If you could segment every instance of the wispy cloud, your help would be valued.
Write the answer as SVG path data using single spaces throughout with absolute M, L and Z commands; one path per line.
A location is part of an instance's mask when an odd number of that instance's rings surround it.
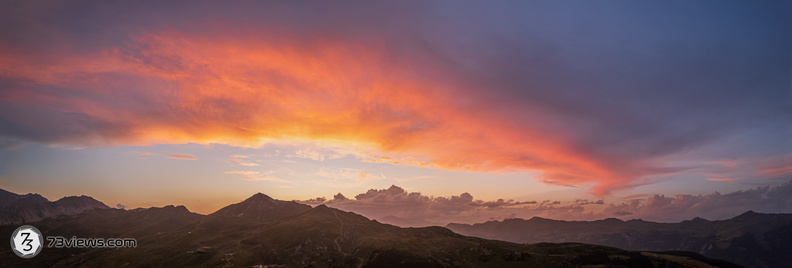
M 284 182 L 288 183 L 289 181 L 279 178 L 271 175 L 273 174 L 269 172 L 265 173 L 262 173 L 258 171 L 227 171 L 222 174 L 238 175 L 242 176 L 245 181 L 271 181 Z
M 317 150 L 308 148 L 304 148 L 295 151 L 294 153 L 286 155 L 285 157 L 290 158 L 297 158 L 308 159 L 316 161 L 322 161 L 341 158 L 346 155 L 332 151 L 324 151 L 324 152 Z
M 14 151 L 23 148 L 26 144 L 26 142 L 21 141 L 13 139 L 9 139 L 0 137 L 0 152 L 7 151 Z
M 326 12 L 311 12 L 295 2 L 253 2 L 232 6 L 203 1 L 186 10 L 167 0 L 151 5 L 130 1 L 104 5 L 89 1 L 66 6 L 32 5 L 21 1 L 0 10 L 5 25 L 0 46 L 0 136 L 47 144 L 90 146 L 214 143 L 258 148 L 272 142 L 310 142 L 359 148 L 372 157 L 359 160 L 473 172 L 538 171 L 541 183 L 570 186 L 590 186 L 597 195 L 635 186 L 639 179 L 683 168 L 669 160 L 691 151 L 701 151 L 697 157 L 712 161 L 712 155 L 733 155 L 744 158 L 752 154 L 769 155 L 788 134 L 788 62 L 783 60 L 788 53 L 788 18 L 770 6 L 747 2 L 730 3 L 713 12 L 710 7 L 669 3 L 625 6 L 617 9 L 548 3 L 518 1 L 493 5 L 473 2 L 443 7 L 419 2 L 373 2 L 362 4 L 366 13 L 343 4 L 321 6 Z M 295 158 L 323 161 L 348 156 L 307 149 L 288 155 Z M 745 23 L 744 10 L 767 11 Z M 753 172 L 736 172 L 726 178 L 752 178 Z M 767 168 L 767 174 L 787 173 L 784 169 Z M 186 155 L 169 155 L 176 159 L 195 159 Z M 565 17 L 551 28 L 542 26 Z
M 166 154 L 147 152 L 135 152 L 136 154 L 146 156 L 158 156 L 165 157 L 169 159 L 192 160 L 198 160 L 194 155 L 184 154 Z
M 315 174 L 320 177 L 332 179 L 336 181 L 354 181 L 361 182 L 375 180 L 385 179 L 383 175 L 375 175 L 370 173 L 363 169 L 342 168 L 332 169 L 322 168 Z
M 260 164 L 253 162 L 249 160 L 254 156 L 248 155 L 230 155 L 227 161 L 234 164 L 242 166 L 254 167 L 255 166 L 260 166 Z
M 182 154 L 167 154 L 166 156 L 170 159 L 175 159 L 192 160 L 197 160 L 197 158 L 192 155 Z
M 393 179 L 398 182 L 405 182 L 414 180 L 425 179 L 438 179 L 438 177 L 434 176 L 415 176 L 411 177 L 403 178 L 398 177 L 394 178 Z
M 759 171 L 762 172 L 760 173 L 773 177 L 779 177 L 788 176 L 792 175 L 792 163 L 787 163 L 786 166 L 774 166 L 766 167 Z

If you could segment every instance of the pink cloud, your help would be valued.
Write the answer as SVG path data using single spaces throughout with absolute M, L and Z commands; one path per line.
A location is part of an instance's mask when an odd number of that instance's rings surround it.
M 512 200 L 482 201 L 467 193 L 449 197 L 430 197 L 417 192 L 408 192 L 397 186 L 379 190 L 373 189 L 349 199 L 340 193 L 335 195 L 333 199 L 317 198 L 303 202 L 312 205 L 324 204 L 344 210 L 352 211 L 373 219 L 377 219 L 387 223 L 410 226 L 444 225 L 451 222 L 462 223 L 474 223 L 512 218 L 530 218 L 535 216 L 563 220 L 597 220 L 606 218 L 637 219 L 664 222 L 677 222 L 698 217 L 714 220 L 728 219 L 748 210 L 769 213 L 790 213 L 792 206 L 792 180 L 779 185 L 758 187 L 725 194 L 716 192 L 705 195 L 680 194 L 670 197 L 663 195 L 643 195 L 621 202 L 611 203 L 600 200 L 589 200 L 581 199 L 570 201 L 549 200 L 516 202 Z
M 82 5 L 93 20 L 91 31 L 76 30 L 85 18 L 69 19 L 73 8 L 25 6 L 26 16 L 8 16 L 16 27 L 9 27 L 7 42 L 0 44 L 0 71 L 4 85 L 0 98 L 4 136 L 41 143 L 92 146 L 215 143 L 256 148 L 267 142 L 312 142 L 353 147 L 367 153 L 365 161 L 473 172 L 539 171 L 538 181 L 555 185 L 591 187 L 597 195 L 634 187 L 646 176 L 673 174 L 654 158 L 705 142 L 722 132 L 715 128 L 699 130 L 700 122 L 685 123 L 694 127 L 676 128 L 678 107 L 668 108 L 677 94 L 655 94 L 657 100 L 632 107 L 634 91 L 663 92 L 677 87 L 659 83 L 655 89 L 647 76 L 620 75 L 615 87 L 606 68 L 576 69 L 605 62 L 578 64 L 557 59 L 576 58 L 556 44 L 557 34 L 544 41 L 540 32 L 529 35 L 534 46 L 518 46 L 473 34 L 478 31 L 444 31 L 451 19 L 422 4 L 374 4 L 366 7 L 373 12 L 354 12 L 342 6 L 323 6 L 329 12 L 314 14 L 287 3 L 259 3 L 231 8 L 204 2 L 186 10 L 163 2 L 158 10 L 130 3 L 105 6 L 89 3 Z M 664 75 L 682 73 L 675 61 L 651 76 L 692 85 L 718 79 L 695 82 Z M 305 151 L 292 156 L 318 160 L 338 157 Z M 715 85 L 680 89 L 692 94 L 697 88 L 726 88 Z M 779 167 L 766 169 L 769 175 L 788 171 Z M 256 166 L 256 162 L 238 161 L 242 166 Z M 171 155 L 176 159 L 192 159 L 185 155 Z M 65 19 L 63 23 L 53 23 L 52 18 Z M 518 36 L 507 34 L 504 41 Z M 634 62 L 649 62 L 635 57 Z M 709 97 L 709 92 L 695 92 Z

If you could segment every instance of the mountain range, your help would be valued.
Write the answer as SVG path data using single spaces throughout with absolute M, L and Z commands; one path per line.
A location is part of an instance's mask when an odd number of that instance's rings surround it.
M 460 235 L 442 227 L 406 228 L 380 223 L 357 214 L 320 205 L 315 207 L 291 201 L 276 200 L 259 193 L 239 203 L 227 206 L 209 215 L 196 214 L 181 206 L 127 210 L 110 208 L 85 210 L 79 214 L 65 214 L 31 223 L 46 236 L 56 235 L 65 237 L 96 238 L 136 238 L 138 247 L 113 249 L 101 248 L 44 248 L 38 256 L 27 260 L 14 255 L 8 243 L 0 243 L 0 267 L 283 267 L 740 267 L 728 262 L 708 258 L 695 253 L 679 252 L 640 252 L 583 243 L 545 243 L 523 244 Z M 17 227 L 16 223 L 0 225 L 0 234 L 7 236 Z
M 110 208 L 103 203 L 87 196 L 76 196 L 64 197 L 59 200 L 52 202 L 38 194 L 32 194 L 20 195 L 0 189 L 0 225 L 7 225 L 34 222 L 49 218 L 79 214 L 83 212 L 95 209 L 103 209 Z
M 573 242 L 597 244 L 629 250 L 646 251 L 684 251 L 695 252 L 711 258 L 721 259 L 749 267 L 792 267 L 792 214 L 765 214 L 749 211 L 731 219 L 714 221 L 698 218 L 677 223 L 661 223 L 638 220 L 623 221 L 613 218 L 595 221 L 568 221 L 554 220 L 536 217 L 527 220 L 521 219 L 511 219 L 474 224 L 450 224 L 446 226 L 450 230 L 465 235 L 521 243 L 551 242 L 556 243 Z

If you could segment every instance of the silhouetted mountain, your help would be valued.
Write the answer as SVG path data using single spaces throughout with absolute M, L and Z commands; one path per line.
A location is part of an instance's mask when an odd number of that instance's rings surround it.
M 272 221 L 302 213 L 311 209 L 310 205 L 301 204 L 291 201 L 284 201 L 276 200 L 262 193 L 258 193 L 239 203 L 227 206 L 209 215 L 216 216 L 237 217 L 261 221 Z
M 751 267 L 788 267 L 792 262 L 792 223 L 792 214 L 764 214 L 748 211 L 732 219 L 715 221 L 698 218 L 678 223 L 658 223 L 639 220 L 624 221 L 616 219 L 608 219 L 596 221 L 565 221 L 544 219 L 536 217 L 528 220 L 518 219 L 510 219 L 470 225 L 466 224 L 449 224 L 447 228 L 464 235 L 521 243 L 552 242 L 578 242 L 611 246 L 629 250 L 668 251 L 689 251 L 698 253 L 708 257 L 727 260 L 739 264 Z
M 31 259 L 22 259 L 12 253 L 7 243 L 0 243 L 0 266 L 53 267 L 85 266 L 90 267 L 181 267 L 190 266 L 215 267 L 219 266 L 240 267 L 266 266 L 281 267 L 567 267 L 590 266 L 633 267 L 708 267 L 712 266 L 735 267 L 729 263 L 710 259 L 691 253 L 657 252 L 634 252 L 608 247 L 576 243 L 554 244 L 519 244 L 464 236 L 441 227 L 413 228 L 402 228 L 368 219 L 360 215 L 321 205 L 313 208 L 295 203 L 271 199 L 261 193 L 242 202 L 229 206 L 205 216 L 192 213 L 182 206 L 131 210 L 106 209 L 90 211 L 73 217 L 45 220 L 34 224 L 45 236 L 52 235 L 85 237 L 134 238 L 139 242 L 137 248 L 104 249 L 68 249 L 46 248 L 37 256 Z M 10 233 L 17 226 L 2 226 L 0 230 L 4 235 Z
M 52 202 L 38 194 L 32 194 L 20 195 L 0 189 L 0 225 L 16 225 L 26 223 L 36 222 L 44 219 L 62 216 L 67 216 L 79 214 L 94 209 L 104 209 L 108 208 L 105 204 L 87 196 L 76 196 L 64 197 L 59 200 Z

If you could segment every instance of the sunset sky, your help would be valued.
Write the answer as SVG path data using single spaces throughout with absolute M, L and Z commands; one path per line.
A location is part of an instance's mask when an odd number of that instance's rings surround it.
M 641 217 L 676 221 L 680 210 L 652 209 L 651 203 L 663 201 L 689 213 L 743 199 L 711 217 L 730 217 L 749 209 L 781 212 L 792 196 L 792 170 L 792 3 L 785 1 L 665 1 L 661 2 L 609 1 L 450 2 L 396 1 L 389 3 L 361 1 L 323 2 L 288 1 L 192 2 L 168 1 L 13 1 L 0 8 L 0 188 L 21 194 L 37 192 L 52 200 L 69 195 L 89 195 L 112 206 L 122 204 L 129 208 L 182 204 L 199 213 L 208 213 L 260 191 L 277 199 L 332 203 L 352 210 L 380 206 L 397 210 L 403 206 L 390 204 L 410 200 L 457 215 L 463 215 L 453 204 L 476 209 L 458 220 L 474 221 L 516 216 L 545 215 L 562 218 Z M 403 212 L 372 215 L 444 221 Z M 549 206 L 572 214 L 540 214 Z M 510 211 L 487 210 L 508 205 Z M 350 200 L 332 199 L 339 192 Z

